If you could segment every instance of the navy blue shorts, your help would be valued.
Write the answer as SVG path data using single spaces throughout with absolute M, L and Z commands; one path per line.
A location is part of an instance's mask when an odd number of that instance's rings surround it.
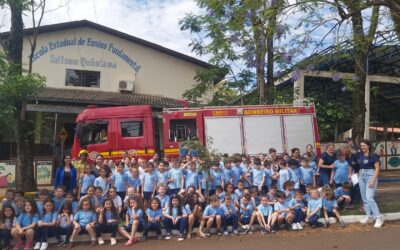
M 242 217 L 241 222 L 243 224 L 249 224 L 250 222 L 251 217 Z
M 139 225 L 137 229 L 138 233 L 139 232 L 143 231 L 144 227 L 144 222 L 140 220 L 139 221 Z M 132 230 L 132 224 L 127 224 L 129 225 L 125 225 L 123 226 L 124 228 L 127 232 L 131 232 Z
M 143 192 L 144 198 L 146 200 L 150 200 L 152 198 L 153 192 Z

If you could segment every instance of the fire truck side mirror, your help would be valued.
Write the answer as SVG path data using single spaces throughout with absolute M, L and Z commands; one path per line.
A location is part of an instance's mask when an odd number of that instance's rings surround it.
M 76 129 L 76 136 L 78 140 L 81 140 L 82 135 L 83 131 L 83 125 L 82 123 L 78 123 Z

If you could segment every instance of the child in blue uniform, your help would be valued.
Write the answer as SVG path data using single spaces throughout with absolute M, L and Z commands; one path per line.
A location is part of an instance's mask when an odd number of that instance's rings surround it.
M 294 214 L 294 219 L 292 225 L 292 230 L 303 230 L 303 228 L 301 224 L 302 220 L 303 222 L 305 217 L 305 212 L 307 211 L 307 207 L 305 205 L 303 201 L 303 193 L 299 190 L 295 192 L 294 198 L 290 200 L 288 204 Z
M 261 168 L 261 161 L 259 158 L 255 158 L 254 161 L 254 163 L 255 167 L 250 170 L 253 182 L 253 187 L 255 187 L 259 193 L 263 190 L 264 185 L 266 177 L 265 170 Z
M 238 234 L 237 228 L 238 226 L 238 217 L 237 212 L 233 203 L 231 195 L 225 195 L 224 200 L 224 204 L 222 204 L 220 208 L 221 212 L 222 221 L 224 233 L 225 237 L 229 234 L 227 228 L 228 224 L 232 226 L 232 233 L 236 235 Z
M 201 220 L 199 229 L 198 230 L 198 235 L 201 237 L 207 237 L 211 236 L 210 230 L 213 225 L 216 224 L 217 230 L 217 234 L 221 236 L 221 219 L 220 206 L 219 199 L 216 195 L 212 195 L 210 199 L 210 205 L 207 206 L 204 211 L 203 216 Z M 204 233 L 204 228 L 206 225 L 206 230 Z
M 108 192 L 108 189 L 110 185 L 110 179 L 106 177 L 106 170 L 103 168 L 101 168 L 99 172 L 100 174 L 100 176 L 96 178 L 94 182 L 94 185 L 97 189 L 97 187 L 101 187 L 102 190 L 104 194 Z
M 184 178 L 183 171 L 179 168 L 179 164 L 177 159 L 172 159 L 172 168 L 169 170 L 168 175 L 168 186 L 169 190 L 168 191 L 168 195 L 170 196 L 174 194 L 178 194 L 179 192 L 184 191 Z
M 322 207 L 322 200 L 319 196 L 318 191 L 317 189 L 312 189 L 310 195 L 311 193 L 311 198 L 308 203 L 307 213 L 305 221 L 311 225 L 313 227 L 326 227 L 326 224 L 318 221 L 320 217 L 320 215 Z
M 352 168 L 349 164 L 344 153 L 340 150 L 337 154 L 337 160 L 333 163 L 334 167 L 332 170 L 330 178 L 330 182 L 331 184 L 335 183 L 335 187 L 340 187 L 345 183 L 349 182 L 351 180 Z
M 151 199 L 155 194 L 155 193 L 157 186 L 157 177 L 153 170 L 153 166 L 152 164 L 148 164 L 145 169 L 145 173 L 142 180 L 142 196 L 144 200 L 144 206 L 148 208 Z
M 242 227 L 243 231 L 240 233 L 245 234 L 249 232 L 251 234 L 253 233 L 252 228 L 252 226 L 254 222 L 257 215 L 258 214 L 254 213 L 255 204 L 256 203 L 252 202 L 252 198 L 250 194 L 245 194 L 243 198 L 241 199 L 241 203 L 239 207 L 240 216 L 238 224 Z
M 102 237 L 102 234 L 107 233 L 111 233 L 111 237 L 110 242 L 111 240 L 111 246 L 115 245 L 117 244 L 116 239 L 116 235 L 118 227 L 118 221 L 119 219 L 118 212 L 110 198 L 106 198 L 103 203 L 103 205 L 101 209 L 100 210 L 98 217 L 98 222 L 99 223 L 95 224 L 94 229 L 96 233 L 97 240 L 99 245 L 103 245 L 105 243 Z
M 125 218 L 125 224 L 124 226 L 119 228 L 119 233 L 127 238 L 128 238 L 128 240 L 124 245 L 127 247 L 135 243 L 139 242 L 139 238 L 136 237 L 136 232 L 141 231 L 143 230 L 145 222 L 144 219 L 144 215 L 143 208 L 141 204 L 141 201 L 137 198 L 129 198 L 128 202 L 129 206 L 129 208 L 127 211 Z
M 158 198 L 152 198 L 150 201 L 150 206 L 146 211 L 147 219 L 147 223 L 145 226 L 143 233 L 143 240 L 147 240 L 148 232 L 151 231 L 156 231 L 158 240 L 161 240 L 161 223 L 160 223 L 162 219 L 162 210 L 160 202 Z
M 276 195 L 278 200 L 274 205 L 274 213 L 276 213 L 277 221 L 278 222 L 274 225 L 276 229 L 283 223 L 285 223 L 285 228 L 289 230 L 289 225 L 292 224 L 294 217 L 293 211 L 290 208 L 286 202 L 286 196 L 284 192 L 280 191 Z
M 11 231 L 15 226 L 17 219 L 15 216 L 14 208 L 12 207 L 11 203 L 2 203 L 4 204 L 2 208 L 0 219 L 0 240 L 2 239 L 3 240 L 3 244 L 2 245 L 4 250 L 10 249 Z
M 95 246 L 96 244 L 96 234 L 94 230 L 94 226 L 97 220 L 97 217 L 94 208 L 88 198 L 85 198 L 79 203 L 78 210 L 74 216 L 73 225 L 74 223 L 74 229 L 70 239 L 70 241 L 68 245 L 68 248 L 72 248 L 74 245 L 74 239 L 81 233 L 87 233 L 90 235 L 91 239 L 91 246 Z
M 80 195 L 78 198 L 85 196 L 87 194 L 87 190 L 89 186 L 93 185 L 96 177 L 93 175 L 92 174 L 92 170 L 90 166 L 88 165 L 86 165 L 84 171 L 85 171 L 83 175 L 80 178 Z
M 35 234 L 36 242 L 34 249 L 36 250 L 40 249 L 41 250 L 46 250 L 48 247 L 48 239 L 49 233 L 54 232 L 52 233 L 56 232 L 57 211 L 56 213 L 55 211 L 55 207 L 53 201 L 49 199 L 47 199 L 44 203 L 43 213 L 40 219 L 39 219 Z
M 271 232 L 271 230 L 276 221 L 276 214 L 273 214 L 273 208 L 272 206 L 268 204 L 268 198 L 265 194 L 261 196 L 261 204 L 259 204 L 257 213 L 257 217 L 258 223 L 261 227 L 261 233 L 264 234 L 268 232 Z
M 16 243 L 15 248 L 18 249 L 22 248 L 24 246 L 24 250 L 30 250 L 32 242 L 34 238 L 35 231 L 34 231 L 38 221 L 39 221 L 39 216 L 37 212 L 36 203 L 32 200 L 26 200 L 24 203 L 24 208 L 23 212 L 19 215 L 15 226 L 11 232 L 13 238 Z M 25 245 L 22 239 L 24 237 L 27 239 Z
M 329 218 L 333 217 L 338 219 L 339 222 L 342 227 L 345 227 L 345 223 L 344 222 L 341 218 L 340 214 L 338 210 L 338 206 L 337 201 L 336 201 L 334 192 L 331 191 L 333 190 L 327 190 L 329 191 L 325 192 L 325 197 L 323 200 L 323 211 L 325 220 L 328 225 L 331 224 L 331 220 Z
M 167 233 L 165 239 L 168 240 L 172 238 L 172 231 L 171 233 L 172 228 L 178 228 L 179 230 L 178 241 L 183 241 L 184 239 L 184 235 L 187 225 L 187 218 L 188 216 L 186 210 L 182 204 L 181 203 L 181 199 L 179 195 L 175 195 L 171 197 L 169 206 L 165 212 L 163 214 L 164 217 L 163 222 L 164 225 Z
M 69 244 L 71 233 L 72 235 L 73 229 L 73 216 L 72 203 L 70 200 L 66 200 L 63 205 L 57 217 L 57 234 L 60 235 L 65 234 L 65 238 L 62 243 L 58 244 L 58 246 L 66 246 Z
M 124 170 L 124 166 L 121 164 L 119 164 L 117 168 L 117 170 L 112 176 L 112 182 L 117 193 L 119 197 L 123 200 L 124 200 L 126 193 L 126 189 L 128 185 L 128 176 L 126 172 Z
M 351 184 L 347 182 L 344 182 L 342 186 L 335 189 L 335 191 L 334 191 L 337 202 L 339 208 L 348 208 L 350 207 L 351 199 L 350 191 L 351 187 Z

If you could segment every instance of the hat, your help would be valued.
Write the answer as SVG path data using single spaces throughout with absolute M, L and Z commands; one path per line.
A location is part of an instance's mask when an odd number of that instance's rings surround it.
M 88 152 L 84 149 L 79 152 L 79 156 L 82 156 L 80 155 L 84 154 L 88 155 Z
M 346 142 L 348 142 L 352 141 L 352 138 L 351 137 L 347 137 L 343 140 Z

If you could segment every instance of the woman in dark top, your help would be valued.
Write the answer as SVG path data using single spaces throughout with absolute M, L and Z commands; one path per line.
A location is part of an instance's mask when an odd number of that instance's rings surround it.
M 64 186 L 66 191 L 72 191 L 72 193 L 77 186 L 77 172 L 74 166 L 72 165 L 70 156 L 65 156 L 64 161 L 64 166 L 60 166 L 57 168 L 54 182 L 54 186 L 55 188 L 59 186 Z
M 360 143 L 361 152 L 356 155 L 357 162 L 360 168 L 359 175 L 359 184 L 361 195 L 363 201 L 366 217 L 361 220 L 360 223 L 365 224 L 370 223 L 374 218 L 376 221 L 374 227 L 378 228 L 382 227 L 383 223 L 383 218 L 382 218 L 377 204 L 374 198 L 378 182 L 378 178 L 380 169 L 380 164 L 378 156 L 371 151 L 371 143 L 367 140 L 362 140 Z
M 319 171 L 318 185 L 321 186 L 325 185 L 329 185 L 329 182 L 332 170 L 334 166 L 333 164 L 336 160 L 336 156 L 334 152 L 335 148 L 335 147 L 333 143 L 329 143 L 326 148 L 326 150 L 321 156 L 318 163 Z

